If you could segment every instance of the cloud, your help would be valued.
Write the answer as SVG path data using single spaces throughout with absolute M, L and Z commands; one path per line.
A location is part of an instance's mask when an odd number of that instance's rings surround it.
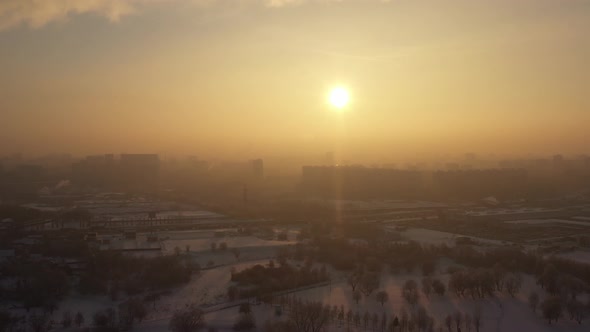
M 90 13 L 94 13 L 105 17 L 112 21 L 118 21 L 122 16 L 131 14 L 136 10 L 136 6 L 142 3 L 153 2 L 149 0 L 45 0 L 2 0 L 0 3 L 0 30 L 4 30 L 13 27 L 25 24 L 33 28 L 41 27 L 51 22 L 65 19 L 71 15 Z
M 186 2 L 204 6 L 222 2 L 226 4 L 231 3 L 238 5 L 249 4 L 276 8 L 313 3 L 341 2 L 346 1 L 369 1 L 369 0 L 0 0 L 0 31 L 23 25 L 33 28 L 38 28 L 46 25 L 51 22 L 64 20 L 71 16 L 90 13 L 104 17 L 111 21 L 117 21 L 125 16 L 139 12 L 145 6 L 160 3 Z M 370 0 L 370 1 L 388 2 L 391 0 Z

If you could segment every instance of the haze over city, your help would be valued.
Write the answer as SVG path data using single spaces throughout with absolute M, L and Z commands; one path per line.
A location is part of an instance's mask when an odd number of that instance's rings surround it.
M 7 0 L 0 2 L 0 108 L 2 113 L 0 151 L 6 154 L 20 152 L 35 154 L 65 152 L 77 155 L 117 152 L 140 152 L 199 155 L 209 158 L 246 158 L 251 156 L 302 155 L 341 151 L 344 159 L 360 163 L 391 158 L 427 158 L 475 151 L 481 154 L 587 154 L 590 74 L 586 59 L 590 58 L 590 4 L 585 0 L 466 1 L 368 1 L 206 1 L 172 0 L 47 1 Z M 330 90 L 340 86 L 347 88 L 351 101 L 340 111 L 327 102 Z
M 590 0 L 0 0 L 0 332 L 499 332 L 589 332 L 590 315 Z

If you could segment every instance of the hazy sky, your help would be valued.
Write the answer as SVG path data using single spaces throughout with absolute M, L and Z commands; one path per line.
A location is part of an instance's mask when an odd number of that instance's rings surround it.
M 279 154 L 339 151 L 354 159 L 475 151 L 486 153 L 590 153 L 590 0 L 177 0 L 0 0 L 0 154 L 21 151 L 36 153 L 68 151 L 77 154 L 111 152 L 166 152 L 245 157 Z M 337 112 L 326 103 L 328 90 L 337 85 L 347 86 L 352 101 L 343 112 Z

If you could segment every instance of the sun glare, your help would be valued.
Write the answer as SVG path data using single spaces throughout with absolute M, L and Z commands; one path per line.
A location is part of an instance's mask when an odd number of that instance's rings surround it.
M 349 103 L 350 97 L 348 92 L 345 88 L 341 87 L 336 87 L 331 90 L 329 94 L 329 103 L 333 106 L 338 109 L 342 109 Z

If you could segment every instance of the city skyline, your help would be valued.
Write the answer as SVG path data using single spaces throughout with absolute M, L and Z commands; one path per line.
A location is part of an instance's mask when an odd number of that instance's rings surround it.
M 0 0 L 0 332 L 8 331 L 291 332 L 462 332 L 590 332 L 590 71 L 590 0 Z

